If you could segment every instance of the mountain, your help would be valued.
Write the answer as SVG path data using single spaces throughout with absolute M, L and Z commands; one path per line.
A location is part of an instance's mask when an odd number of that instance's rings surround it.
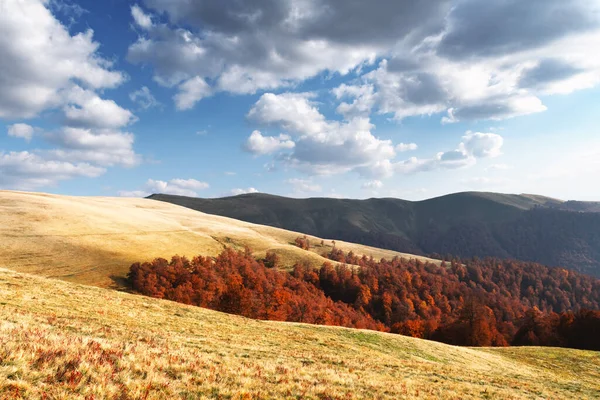
M 265 194 L 248 194 L 226 198 L 206 199 L 159 194 L 151 195 L 150 199 L 176 204 L 206 213 L 220 215 L 254 223 L 303 232 L 308 234 L 353 242 L 414 254 L 450 254 L 463 257 L 488 256 L 534 261 L 552 266 L 561 266 L 600 277 L 600 212 L 600 203 L 565 201 L 534 195 L 518 195 L 476 192 L 465 192 L 414 202 L 390 198 L 359 200 L 322 198 L 295 199 Z
M 76 284 L 0 269 L 0 398 L 129 399 L 222 398 L 241 399 L 264 398 L 349 399 L 367 398 L 390 399 L 404 398 L 471 399 L 475 398 L 522 399 L 541 398 L 564 399 L 594 399 L 600 392 L 600 352 L 534 347 L 496 348 L 465 348 L 386 333 L 302 324 L 253 320 L 178 303 Z
M 133 262 L 149 261 L 156 257 L 169 258 L 176 254 L 192 257 L 199 255 L 216 257 L 226 246 L 241 250 L 248 245 L 257 257 L 264 257 L 268 250 L 279 256 L 283 265 L 290 267 L 297 262 L 320 266 L 326 259 L 320 255 L 331 250 L 333 244 L 328 240 L 321 244 L 321 238 L 310 237 L 311 251 L 302 250 L 294 244 L 294 239 L 303 234 L 202 213 L 174 205 L 150 200 L 103 197 L 78 197 L 22 192 L 0 191 L 0 267 L 81 283 L 106 287 L 120 284 Z M 390 259 L 396 256 L 411 258 L 416 256 L 338 241 L 336 248 L 373 257 Z

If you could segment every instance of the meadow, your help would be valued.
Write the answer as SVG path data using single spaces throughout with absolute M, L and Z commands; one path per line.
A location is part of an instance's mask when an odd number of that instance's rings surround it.
M 386 333 L 293 323 L 258 321 L 172 302 L 18 273 L 2 269 L 0 275 L 0 398 L 11 399 L 209 399 L 246 399 L 261 398 L 320 399 L 399 398 L 476 399 L 487 398 L 510 399 L 591 399 L 600 397 L 600 353 L 556 348 L 465 348 Z
M 282 265 L 291 266 L 298 262 L 319 266 L 327 260 L 320 255 L 330 251 L 333 245 L 331 240 L 308 236 L 313 245 L 308 252 L 298 248 L 293 242 L 301 233 L 244 222 L 194 211 L 183 207 L 148 199 L 104 197 L 77 197 L 25 192 L 0 191 L 0 239 L 2 243 L 0 266 L 13 270 L 95 286 L 123 288 L 121 283 L 132 263 L 157 257 L 169 258 L 175 254 L 191 257 L 201 254 L 215 257 L 225 248 L 242 249 L 247 246 L 253 249 L 256 257 L 265 257 L 267 250 L 278 254 Z M 417 256 L 355 244 L 336 241 L 337 248 L 357 254 L 390 259 L 396 256 L 412 258 Z

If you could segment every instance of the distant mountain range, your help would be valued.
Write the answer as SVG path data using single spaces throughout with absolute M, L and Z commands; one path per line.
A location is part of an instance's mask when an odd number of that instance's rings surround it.
M 249 222 L 277 227 L 322 237 L 353 242 L 415 254 L 434 255 L 455 255 L 463 257 L 490 256 L 539 262 L 551 266 L 561 266 L 600 277 L 600 202 L 564 201 L 537 195 L 517 195 L 477 192 L 464 192 L 415 202 L 391 198 L 359 200 L 322 198 L 296 199 L 264 194 L 248 194 L 231 197 L 208 199 L 159 194 L 148 196 L 152 199 L 171 203 L 207 213 L 229 217 Z

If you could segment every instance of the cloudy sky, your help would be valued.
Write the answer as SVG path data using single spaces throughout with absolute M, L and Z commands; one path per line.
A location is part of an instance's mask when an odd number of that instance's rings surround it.
M 78 1 L 66 0 L 0 0 L 0 189 L 32 190 L 75 195 L 143 196 L 155 192 L 211 197 L 258 191 L 297 197 L 393 197 L 420 199 L 453 192 L 475 190 L 541 194 L 566 199 L 600 200 L 600 0 L 372 0 L 265 0 L 243 1 L 201 0 Z

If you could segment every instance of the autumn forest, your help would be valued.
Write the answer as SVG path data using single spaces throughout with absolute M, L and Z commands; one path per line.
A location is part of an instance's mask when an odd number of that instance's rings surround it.
M 550 268 L 534 263 L 493 259 L 447 260 L 440 265 L 405 259 L 379 260 L 344 252 L 334 247 L 326 256 L 331 260 L 316 269 L 308 265 L 295 264 L 289 273 L 279 268 L 279 257 L 271 252 L 262 260 L 256 260 L 249 249 L 238 251 L 226 249 L 216 258 L 198 256 L 191 260 L 176 256 L 169 261 L 161 258 L 131 265 L 128 281 L 133 289 L 142 294 L 258 319 L 298 322 L 377 330 L 464 346 L 498 346 L 519 345 L 552 346 L 600 350 L 600 297 L 600 280 L 564 269 Z M 306 248 L 310 245 L 307 238 L 297 238 L 296 245 Z

